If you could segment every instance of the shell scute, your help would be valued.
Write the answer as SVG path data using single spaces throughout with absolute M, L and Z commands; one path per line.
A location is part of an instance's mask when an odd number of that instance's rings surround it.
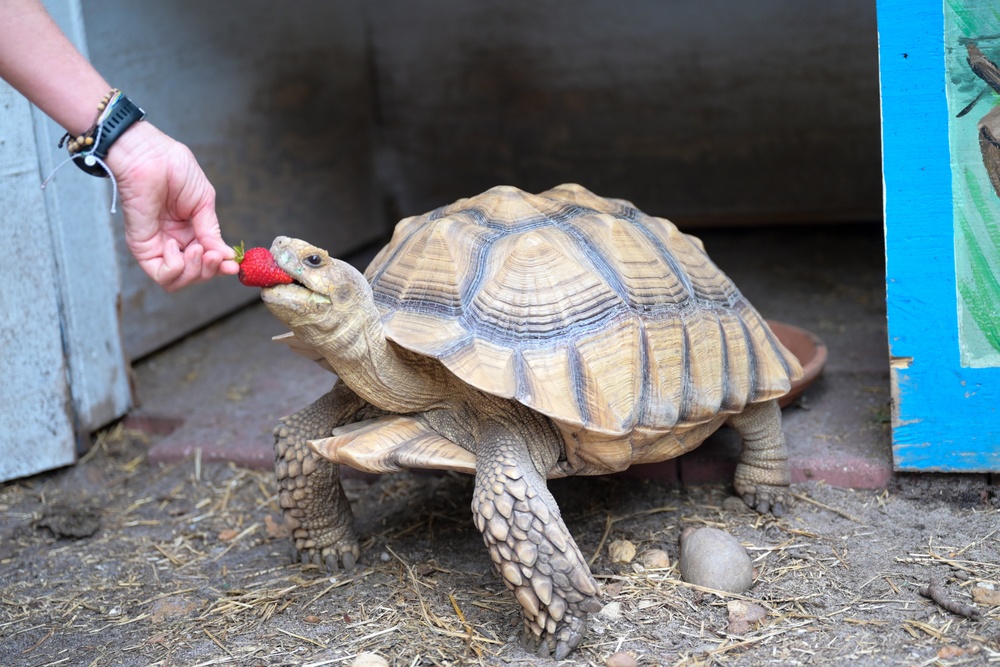
M 469 300 L 468 316 L 469 324 L 479 335 L 500 339 L 511 339 L 531 346 L 532 342 L 558 335 L 566 327 L 579 326 L 584 327 L 622 305 L 617 303 L 605 280 L 581 256 L 572 240 L 561 229 L 550 228 L 543 230 L 534 230 L 498 240 L 483 268 L 486 275 L 479 290 Z
M 519 401 L 547 415 L 559 415 L 560 420 L 575 424 L 591 423 L 590 416 L 586 413 L 587 403 L 579 399 L 580 382 L 575 378 L 578 367 L 573 350 L 562 346 L 539 349 L 528 349 L 521 352 L 522 362 L 522 381 L 519 386 L 516 397 Z
M 492 394 L 505 398 L 512 398 L 517 394 L 518 380 L 517 370 L 519 366 L 515 359 L 515 350 L 507 346 L 497 345 L 481 338 L 473 337 L 467 344 L 455 346 L 451 352 L 441 357 L 442 362 L 458 376 L 464 379 L 470 384 Z
M 686 338 L 686 348 L 689 352 L 686 365 L 687 377 L 684 383 L 689 392 L 680 418 L 682 422 L 695 423 L 707 420 L 719 413 L 728 380 L 724 365 L 725 349 L 722 334 L 717 317 L 714 312 L 705 310 L 695 310 L 684 317 L 684 330 Z
M 665 257 L 663 248 L 646 234 L 635 222 L 603 213 L 596 215 L 574 219 L 575 233 L 587 240 L 580 244 L 596 255 L 591 264 L 601 273 L 608 285 L 631 309 L 649 313 L 658 309 L 671 308 L 691 298 L 690 287 L 681 275 L 677 275 Z
M 678 422 L 685 404 L 687 348 L 684 324 L 680 317 L 671 317 L 646 323 L 644 328 L 646 335 L 645 347 L 647 359 L 648 375 L 646 389 L 648 396 L 644 409 L 642 423 L 653 428 L 668 429 Z
M 642 412 L 642 400 L 645 396 L 644 390 L 643 365 L 639 360 L 643 354 L 641 324 L 636 317 L 627 317 L 610 322 L 599 330 L 581 338 L 576 344 L 579 378 L 577 383 L 583 395 L 579 401 L 586 409 L 591 423 L 610 426 L 613 432 L 622 433 L 632 430 L 639 422 Z M 612 345 L 608 345 L 609 338 L 616 342 Z

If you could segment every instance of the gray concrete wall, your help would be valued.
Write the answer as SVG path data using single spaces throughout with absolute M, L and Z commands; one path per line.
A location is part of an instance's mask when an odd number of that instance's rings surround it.
M 537 191 L 565 181 L 577 181 L 600 194 L 632 199 L 645 210 L 691 224 L 755 221 L 881 219 L 880 147 L 875 8 L 872 1 L 804 2 L 800 0 L 715 0 L 687 1 L 531 0 L 467 2 L 452 0 L 373 0 L 365 4 L 373 42 L 382 142 L 379 162 L 383 186 L 400 215 L 414 214 L 502 182 Z

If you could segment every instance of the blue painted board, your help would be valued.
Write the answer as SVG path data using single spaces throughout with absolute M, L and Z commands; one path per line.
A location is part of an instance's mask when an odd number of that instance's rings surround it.
M 990 39 L 989 20 L 1000 20 L 994 3 L 974 0 L 878 0 L 878 15 L 882 106 L 887 292 L 893 394 L 893 452 L 897 470 L 967 472 L 1000 471 L 1000 350 L 991 350 L 990 339 L 1000 339 L 1000 276 L 991 269 L 1000 266 L 1000 195 L 990 184 L 987 150 L 980 147 L 981 122 L 1000 101 L 1000 95 L 973 73 L 968 61 L 968 44 L 978 44 L 987 59 L 1000 63 L 1000 23 Z M 957 114 L 985 88 L 986 92 L 966 115 Z

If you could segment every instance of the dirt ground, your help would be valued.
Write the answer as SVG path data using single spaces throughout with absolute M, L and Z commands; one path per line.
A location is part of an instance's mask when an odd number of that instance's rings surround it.
M 290 563 L 271 475 L 193 459 L 169 466 L 150 466 L 142 436 L 119 427 L 103 433 L 91 453 L 76 467 L 0 485 L 0 666 L 66 666 L 350 665 L 357 652 L 377 652 L 392 665 L 517 665 L 542 663 L 519 649 L 520 610 L 496 574 L 470 516 L 471 477 L 404 474 L 347 484 L 362 542 L 362 559 L 355 571 L 334 576 Z M 568 523 L 603 587 L 606 609 L 591 617 L 587 638 L 563 665 L 602 665 L 616 651 L 630 651 L 641 665 L 1000 665 L 1000 497 L 986 476 L 901 476 L 889 490 L 856 492 L 810 483 L 794 488 L 799 499 L 787 518 L 765 518 L 748 511 L 721 486 L 679 490 L 654 482 L 617 477 L 563 479 L 551 485 Z M 767 610 L 765 619 L 742 629 L 730 624 L 728 603 L 741 599 L 702 592 L 680 582 L 676 563 L 679 531 L 688 525 L 722 527 L 743 542 L 754 562 L 758 579 L 745 597 Z M 661 547 L 671 556 L 671 567 L 645 571 L 639 563 L 613 564 L 607 546 L 620 538 L 633 542 L 640 552 Z M 966 604 L 978 600 L 979 621 L 947 610 L 918 592 L 936 576 L 949 599 Z

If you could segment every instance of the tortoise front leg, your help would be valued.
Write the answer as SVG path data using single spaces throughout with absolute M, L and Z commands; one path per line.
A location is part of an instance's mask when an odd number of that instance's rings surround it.
M 739 461 L 734 478 L 734 488 L 747 504 L 761 513 L 770 513 L 780 517 L 792 501 L 789 491 L 790 479 L 790 469 L 781 426 L 781 415 L 777 400 L 747 406 L 744 411 L 729 418 L 728 422 L 741 436 L 743 443 Z
M 563 659 L 584 637 L 587 613 L 600 611 L 599 589 L 584 558 L 563 521 L 558 506 L 546 486 L 544 477 L 535 469 L 524 439 L 509 429 L 492 425 L 483 430 L 477 453 L 477 470 L 473 503 L 474 520 L 505 583 L 514 593 L 524 612 L 526 646 L 542 655 L 554 654 L 555 659 Z
M 335 571 L 342 565 L 345 570 L 355 566 L 360 553 L 353 525 L 353 514 L 339 478 L 339 465 L 319 456 L 307 445 L 308 441 L 329 435 L 332 429 L 349 421 L 367 405 L 339 380 L 332 390 L 309 406 L 282 420 L 274 430 L 275 442 L 275 466 L 280 503 L 293 540 L 296 559 L 305 564 L 314 564 Z

